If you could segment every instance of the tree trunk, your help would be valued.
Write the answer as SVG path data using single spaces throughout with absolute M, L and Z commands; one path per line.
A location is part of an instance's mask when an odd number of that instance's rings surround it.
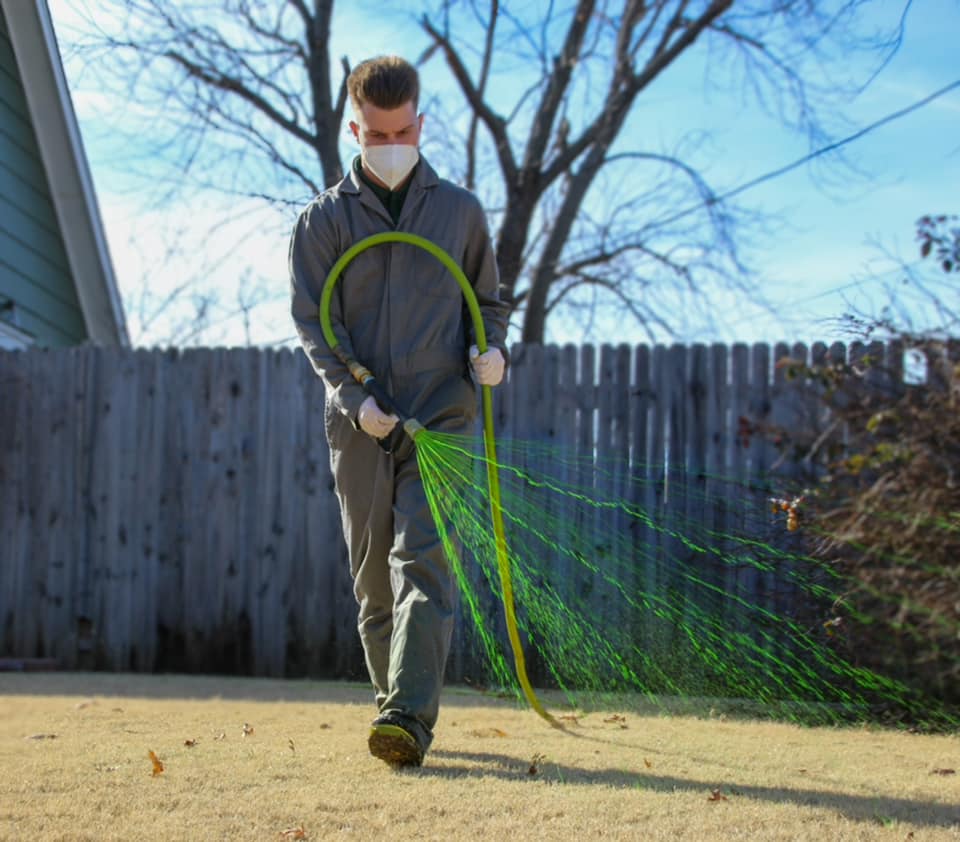
M 497 238 L 496 249 L 497 261 L 501 290 L 501 297 L 511 303 L 511 309 L 515 309 L 516 286 L 524 265 L 524 250 L 529 237 L 529 231 L 538 197 L 530 191 L 514 191 L 513 195 L 508 199 L 506 212 Z
M 307 32 L 309 63 L 309 74 L 314 111 L 315 147 L 323 175 L 323 186 L 328 187 L 342 179 L 343 175 L 339 152 L 339 132 L 342 119 L 342 104 L 339 108 L 334 104 L 331 87 L 329 43 L 330 37 L 330 22 L 333 10 L 334 0 L 316 0 L 312 23 Z

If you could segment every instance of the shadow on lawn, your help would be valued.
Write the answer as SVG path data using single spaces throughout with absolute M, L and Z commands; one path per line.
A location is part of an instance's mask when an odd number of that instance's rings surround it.
M 329 703 L 368 703 L 373 707 L 373 692 L 368 681 L 309 679 L 261 678 L 243 676 L 146 673 L 82 672 L 0 672 L 0 695 L 14 696 L 23 695 L 91 696 L 189 700 L 216 699 L 259 702 L 280 702 L 287 701 Z
M 727 781 L 705 781 L 617 769 L 586 770 L 545 760 L 539 763 L 536 775 L 528 773 L 529 764 L 507 755 L 481 752 L 434 750 L 429 755 L 445 761 L 443 766 L 427 766 L 405 773 L 419 776 L 445 778 L 468 777 L 494 777 L 515 782 L 519 780 L 546 781 L 563 785 L 596 785 L 619 788 L 632 788 L 665 793 L 684 791 L 702 793 L 706 800 L 716 789 L 732 803 L 738 798 L 829 809 L 851 820 L 870 822 L 897 820 L 925 826 L 948 829 L 960 826 L 960 807 L 936 802 L 911 800 L 906 798 L 877 797 L 803 788 L 758 786 Z M 481 767 L 456 765 L 457 760 L 479 763 Z

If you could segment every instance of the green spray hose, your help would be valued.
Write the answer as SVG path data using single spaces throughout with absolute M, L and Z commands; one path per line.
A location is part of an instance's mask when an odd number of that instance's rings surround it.
M 437 258 L 451 273 L 459 285 L 467 304 L 474 330 L 477 347 L 481 354 L 487 352 L 487 342 L 479 306 L 473 288 L 461 269 L 448 253 L 431 241 L 413 234 L 398 231 L 379 233 L 362 239 L 349 248 L 336 262 L 328 274 L 322 290 L 319 312 L 323 335 L 330 348 L 347 367 L 356 380 L 386 409 L 397 414 L 414 443 L 423 426 L 405 415 L 365 367 L 347 354 L 339 343 L 331 325 L 330 306 L 335 285 L 348 264 L 359 254 L 374 246 L 387 243 L 404 243 L 421 248 Z M 483 426 L 491 515 L 495 539 L 495 548 L 502 591 L 506 625 L 511 646 L 518 680 L 527 701 L 538 714 L 552 725 L 560 727 L 558 722 L 547 712 L 537 697 L 529 681 L 516 620 L 512 583 L 503 522 L 499 477 L 497 469 L 491 387 L 484 385 L 482 390 Z

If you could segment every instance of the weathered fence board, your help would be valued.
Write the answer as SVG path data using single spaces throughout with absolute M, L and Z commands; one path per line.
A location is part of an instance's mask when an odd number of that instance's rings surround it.
M 323 388 L 300 352 L 250 349 L 122 352 L 102 349 L 0 352 L 0 656 L 53 657 L 64 667 L 362 677 L 365 670 L 356 629 L 356 612 L 323 428 Z M 676 538 L 695 523 L 709 531 L 729 562 L 697 573 L 750 600 L 767 599 L 780 611 L 791 596 L 746 564 L 736 564 L 737 546 L 724 536 L 744 529 L 745 508 L 731 493 L 763 495 L 778 454 L 757 430 L 768 424 L 828 424 L 810 390 L 791 383 L 779 361 L 808 357 L 807 345 L 701 346 L 515 347 L 508 381 L 495 391 L 494 417 L 498 439 L 535 442 L 519 467 L 573 481 L 573 458 L 595 465 L 592 491 L 600 498 L 623 501 L 650 514 L 648 525 L 612 512 L 544 509 L 558 548 L 548 551 L 552 585 L 562 594 L 585 593 L 597 622 L 631 622 L 641 646 L 654 643 L 644 622 L 616 615 L 618 599 L 563 551 L 568 534 L 589 534 L 599 557 L 609 550 L 611 529 L 635 549 L 632 587 L 642 600 L 672 590 L 681 602 L 690 585 L 670 559 L 701 564 L 697 551 Z M 448 679 L 480 678 L 477 650 L 459 610 Z M 886 353 L 894 375 L 884 388 L 901 388 L 902 350 L 851 347 L 851 359 Z M 812 361 L 847 359 L 847 348 L 816 343 L 808 350 Z M 493 624 L 503 631 L 497 603 L 487 594 L 480 599 Z M 540 678 L 544 667 L 531 652 L 531 673 Z M 781 460 L 775 467 L 790 475 L 791 466 Z

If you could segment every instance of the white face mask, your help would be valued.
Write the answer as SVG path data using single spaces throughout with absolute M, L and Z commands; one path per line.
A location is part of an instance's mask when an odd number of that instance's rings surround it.
M 417 146 L 396 144 L 368 146 L 362 149 L 362 160 L 364 165 L 378 178 L 392 190 L 405 180 L 419 160 L 419 155 Z

